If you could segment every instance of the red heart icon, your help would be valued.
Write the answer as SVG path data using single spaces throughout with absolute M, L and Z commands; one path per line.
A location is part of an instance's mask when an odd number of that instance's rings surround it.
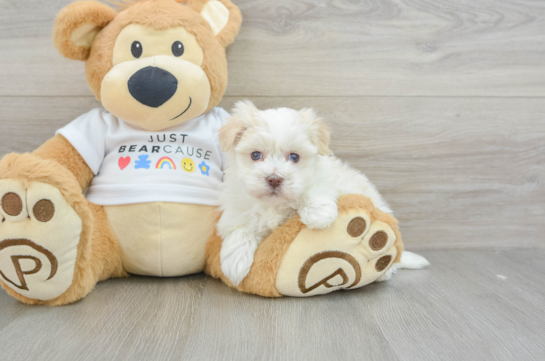
M 130 163 L 131 159 L 130 157 L 124 157 L 126 158 L 120 157 L 118 161 L 118 164 L 121 170 L 122 170 L 127 167 Z

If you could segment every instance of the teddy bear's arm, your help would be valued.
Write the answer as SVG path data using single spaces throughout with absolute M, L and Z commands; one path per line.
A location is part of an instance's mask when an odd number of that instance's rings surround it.
M 94 176 L 92 171 L 79 153 L 63 136 L 58 134 L 47 141 L 32 153 L 44 159 L 48 159 L 56 161 L 69 170 L 76 178 L 83 191 L 89 185 Z

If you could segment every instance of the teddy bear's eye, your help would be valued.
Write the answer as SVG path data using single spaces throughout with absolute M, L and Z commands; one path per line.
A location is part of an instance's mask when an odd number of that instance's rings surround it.
M 172 44 L 172 52 L 174 56 L 178 57 L 184 54 L 184 47 L 182 43 L 179 41 L 177 41 Z
M 142 54 L 142 50 L 143 51 L 141 43 L 138 41 L 134 41 L 132 44 L 131 48 L 131 52 L 132 54 L 135 58 L 139 58 Z

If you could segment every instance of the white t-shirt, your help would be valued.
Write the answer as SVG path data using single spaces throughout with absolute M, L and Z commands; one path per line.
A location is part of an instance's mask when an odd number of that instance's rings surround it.
M 170 202 L 209 205 L 218 205 L 219 188 L 223 178 L 222 160 L 217 133 L 228 113 L 221 108 L 214 108 L 209 112 L 194 119 L 161 131 L 147 131 L 131 125 L 117 118 L 103 109 L 95 109 L 81 116 L 56 132 L 67 139 L 82 156 L 95 175 L 87 194 L 87 200 L 100 205 L 116 205 L 153 202 Z

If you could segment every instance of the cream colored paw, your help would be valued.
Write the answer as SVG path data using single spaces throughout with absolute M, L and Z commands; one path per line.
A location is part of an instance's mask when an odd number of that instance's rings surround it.
M 305 227 L 297 236 L 287 251 L 277 272 L 276 287 L 281 295 L 304 297 L 328 293 L 340 289 L 353 289 L 361 287 L 377 280 L 382 277 L 385 279 L 392 275 L 387 273 L 397 255 L 397 250 L 395 246 L 396 236 L 392 228 L 387 223 L 372 219 L 371 214 L 367 211 L 360 209 L 353 209 L 339 215 L 330 227 L 323 230 L 313 230 Z
M 254 256 L 258 243 L 253 237 L 249 237 L 242 232 L 234 232 L 234 233 L 226 237 L 222 244 L 222 248 L 220 253 L 221 261 L 221 268 L 223 273 L 231 282 L 235 286 L 239 285 L 249 273 L 254 259 Z
M 58 189 L 48 184 L 35 182 L 26 185 L 19 180 L 5 179 L 0 181 L 0 214 L 2 218 L 0 225 L 0 277 L 5 284 L 16 292 L 31 299 L 50 300 L 63 294 L 72 284 L 79 240 L 82 229 L 82 221 L 76 213 L 69 205 Z
M 322 200 L 324 201 L 317 200 L 314 204 L 308 205 L 297 212 L 301 218 L 301 222 L 311 229 L 323 229 L 330 226 L 334 222 L 338 215 L 338 210 L 337 205 L 335 202 L 328 200 Z

